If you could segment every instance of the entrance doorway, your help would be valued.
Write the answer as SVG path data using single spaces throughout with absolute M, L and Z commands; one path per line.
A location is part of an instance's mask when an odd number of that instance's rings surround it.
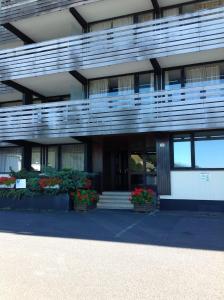
M 104 185 L 104 189 L 107 190 L 125 191 L 129 190 L 129 174 L 128 170 L 129 166 L 128 157 L 128 151 L 105 151 L 104 154 L 104 179 L 103 177 Z
M 132 190 L 136 187 L 149 187 L 156 190 L 157 181 L 156 158 L 156 151 L 123 151 L 116 151 L 110 150 L 104 152 L 104 168 L 103 185 L 105 191 L 127 191 Z

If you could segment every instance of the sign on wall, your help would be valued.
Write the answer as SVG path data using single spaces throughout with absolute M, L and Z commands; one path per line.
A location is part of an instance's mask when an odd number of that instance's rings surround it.
M 26 189 L 26 179 L 17 179 L 16 182 L 16 189 Z

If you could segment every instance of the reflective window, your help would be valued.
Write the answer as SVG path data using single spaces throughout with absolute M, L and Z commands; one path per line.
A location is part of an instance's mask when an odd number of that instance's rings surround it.
M 195 137 L 195 167 L 198 168 L 224 168 L 224 135 L 208 135 L 200 134 L 196 136 Z
M 140 74 L 139 77 L 139 92 L 142 93 L 146 93 L 154 91 L 154 73 L 147 73 L 143 74 Z
M 50 146 L 52 147 L 48 147 L 48 158 L 47 156 L 48 167 L 50 167 L 56 169 L 58 168 L 58 147 Z
M 63 145 L 61 148 L 62 169 L 71 169 L 80 171 L 84 171 L 84 163 L 85 153 L 85 149 L 83 144 L 75 144 L 73 145 Z
M 41 148 L 39 147 L 33 147 L 32 150 L 32 155 L 31 166 L 34 171 L 41 171 Z
M 224 0 L 208 0 L 206 1 L 202 1 L 197 3 L 185 5 L 183 5 L 182 9 L 182 13 L 191 13 L 202 10 L 207 9 L 211 9 L 219 7 L 223 5 L 224 5 Z
M 173 148 L 174 154 L 174 167 L 177 168 L 188 168 L 192 167 L 191 150 L 191 143 L 190 136 L 178 136 L 174 138 Z
M 224 65 L 223 63 L 221 64 L 212 64 L 197 66 L 189 67 L 185 68 L 186 85 L 187 87 L 192 86 L 197 86 L 200 84 L 207 84 L 205 85 L 212 84 L 219 84 L 224 78 Z
M 144 172 L 144 159 L 143 154 L 139 154 L 135 153 L 137 154 L 131 154 L 130 161 L 130 171 L 134 173 Z
M 16 172 L 21 170 L 22 166 L 22 148 L 10 147 L 12 148 L 0 148 L 0 172 L 5 173 L 6 173 L 10 172 L 10 168 L 11 169 Z
M 167 90 L 180 89 L 181 87 L 181 70 L 179 69 L 175 70 L 166 71 L 165 76 L 165 89 Z
M 139 14 L 138 19 L 138 23 L 141 23 L 146 22 L 152 20 L 153 20 L 153 13 L 149 12 L 147 13 Z

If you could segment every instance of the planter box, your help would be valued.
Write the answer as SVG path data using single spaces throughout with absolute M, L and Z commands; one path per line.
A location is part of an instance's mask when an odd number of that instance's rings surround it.
M 137 212 L 150 212 L 154 210 L 154 205 L 150 203 L 141 204 L 137 203 L 134 203 L 134 211 Z
M 94 203 L 90 205 L 84 203 L 80 203 L 76 204 L 75 202 L 74 206 L 74 210 L 80 212 L 86 212 L 90 210 L 95 209 L 97 205 L 98 204 Z
M 31 197 L 22 197 L 21 199 L 11 198 L 0 198 L 0 209 L 15 210 L 24 210 L 45 211 L 69 211 L 70 207 L 69 195 L 67 194 L 60 194 L 58 195 L 42 195 Z

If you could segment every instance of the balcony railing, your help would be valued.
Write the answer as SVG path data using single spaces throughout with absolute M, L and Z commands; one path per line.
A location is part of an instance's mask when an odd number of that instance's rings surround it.
M 1 0 L 1 9 L 0 18 L 1 24 L 18 20 L 24 18 L 40 15 L 40 14 L 52 11 L 58 11 L 67 8 L 72 5 L 80 5 L 100 1 L 98 0 L 56 0 L 58 1 L 52 0 L 46 0 L 48 1 L 40 0 Z
M 66 38 L 0 51 L 0 80 L 14 79 L 30 77 L 69 71 L 109 66 L 116 64 L 126 63 L 180 54 L 192 53 L 207 50 L 224 48 L 224 7 L 216 9 L 203 11 L 176 17 L 171 17 L 147 22 L 135 25 L 128 26 Z
M 40 104 L 6 108 L 0 110 L 0 141 L 8 140 L 35 139 L 46 137 L 72 137 L 131 133 L 150 132 L 193 130 L 224 128 L 224 84 L 199 87 L 193 87 L 170 91 L 161 91 L 145 94 L 138 94 L 92 99 L 79 100 L 44 104 Z

